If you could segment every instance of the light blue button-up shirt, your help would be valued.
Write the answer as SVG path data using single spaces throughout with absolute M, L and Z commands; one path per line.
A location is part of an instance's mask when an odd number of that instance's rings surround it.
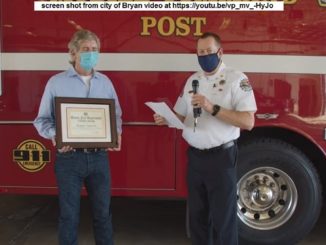
M 122 134 L 122 120 L 121 118 L 122 112 L 116 92 L 110 79 L 105 75 L 95 71 L 91 78 L 90 87 L 87 86 L 72 66 L 68 70 L 55 75 L 50 78 L 45 88 L 44 94 L 43 94 L 37 118 L 34 121 L 34 125 L 41 136 L 48 139 L 52 139 L 56 135 L 55 128 L 55 106 L 54 97 L 69 97 L 92 98 L 99 98 L 114 99 L 115 101 L 116 121 L 118 134 Z

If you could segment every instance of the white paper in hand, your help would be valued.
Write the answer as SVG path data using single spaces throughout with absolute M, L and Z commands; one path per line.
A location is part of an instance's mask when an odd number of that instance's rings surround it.
M 165 102 L 146 102 L 145 104 L 152 109 L 155 113 L 160 115 L 160 116 L 164 117 L 167 122 L 169 127 L 173 127 L 179 129 L 184 129 L 185 126 L 166 104 Z

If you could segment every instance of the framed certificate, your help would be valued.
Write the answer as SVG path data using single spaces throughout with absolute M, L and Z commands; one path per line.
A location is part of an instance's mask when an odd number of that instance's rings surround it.
M 65 97 L 55 97 L 55 107 L 56 129 L 56 145 L 58 149 L 68 145 L 74 148 L 101 148 L 116 147 L 118 146 L 117 139 L 116 116 L 115 111 L 115 103 L 114 99 L 77 98 Z

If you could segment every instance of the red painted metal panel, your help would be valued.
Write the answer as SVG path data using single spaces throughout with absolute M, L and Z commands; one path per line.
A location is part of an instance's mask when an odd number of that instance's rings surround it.
M 322 75 L 288 74 L 267 74 L 247 73 L 254 88 L 258 107 L 257 113 L 277 113 L 281 115 L 288 114 L 299 117 L 303 119 L 320 116 L 325 113 L 325 79 Z M 143 104 L 147 101 L 164 101 L 172 108 L 190 73 L 185 72 L 105 72 L 112 80 L 119 96 L 120 102 L 123 109 L 123 122 L 153 122 L 152 112 L 148 107 Z M 49 77 L 56 72 L 41 72 L 37 71 L 15 72 L 10 72 L 3 72 L 3 96 L 1 97 L 2 109 L 0 116 L 0 120 L 32 120 L 36 117 L 41 97 L 46 83 Z
M 214 12 L 129 12 L 34 12 L 33 7 L 33 1 L 9 0 L 11 1 L 2 1 L 4 11 L 3 12 L 3 52 L 66 52 L 68 42 L 73 32 L 80 27 L 94 30 L 99 36 L 103 43 L 102 52 L 156 52 L 160 53 L 171 52 L 179 52 L 186 53 L 193 52 L 195 48 L 195 41 L 192 33 L 196 32 L 196 22 L 191 23 L 190 18 L 185 30 L 189 29 L 189 36 L 176 36 L 177 23 L 177 17 L 194 18 L 202 17 L 206 19 L 206 25 L 202 24 L 201 31 L 216 31 L 223 37 L 223 46 L 226 53 L 285 54 L 326 55 L 326 17 L 324 13 L 325 9 L 319 6 L 317 1 L 307 0 L 301 0 L 294 4 L 285 6 L 285 11 L 271 12 L 257 12 L 253 13 L 249 11 L 235 12 L 218 11 Z M 140 36 L 143 31 L 141 17 L 155 17 L 157 24 L 162 17 L 167 17 L 163 22 L 163 33 L 159 33 L 157 28 L 150 29 L 151 36 Z M 171 30 L 175 30 L 171 36 L 163 36 Z
M 55 187 L 53 161 L 54 151 L 50 141 L 45 140 L 39 137 L 35 129 L 30 125 L 0 125 L 0 149 L 1 161 L 0 182 L 0 187 L 6 186 L 11 187 L 16 186 L 48 188 L 52 188 Z M 25 148 L 19 148 L 19 145 L 26 140 L 38 141 L 44 145 L 46 149 L 50 151 L 51 162 L 45 164 L 44 168 L 42 170 L 35 172 L 29 172 L 23 169 L 14 159 L 14 150 L 25 150 Z M 30 153 L 21 161 L 28 161 L 32 162 L 32 157 Z
M 124 128 L 123 137 L 122 151 L 118 152 L 110 153 L 112 174 L 113 172 L 112 187 L 115 189 L 125 189 L 156 190 L 175 190 L 175 145 L 176 131 L 165 127 L 147 126 L 149 127 L 139 126 L 129 126 Z
M 172 108 L 185 83 L 185 82 L 190 73 L 160 72 L 104 72 L 112 81 L 119 96 L 119 100 L 123 109 L 123 122 L 153 122 L 152 112 L 144 103 L 148 101 L 164 101 Z M 3 94 L 0 99 L 1 106 L 0 120 L 34 120 L 37 114 L 41 98 L 46 84 L 49 78 L 57 72 L 23 71 L 8 71 L 3 73 L 2 79 L 3 89 Z
M 152 16 L 158 21 L 164 18 L 174 21 L 178 18 L 206 18 L 206 24 L 202 26 L 202 31 L 216 31 L 222 36 L 225 53 L 244 54 L 283 54 L 326 56 L 326 23 L 325 8 L 319 7 L 317 1 L 301 0 L 293 5 L 287 5 L 284 12 L 132 12 L 109 13 L 105 12 L 34 12 L 32 1 L 10 0 L 1 2 L 1 32 L 2 52 L 67 52 L 67 43 L 75 30 L 80 27 L 89 28 L 98 34 L 102 42 L 102 52 L 187 53 L 195 53 L 195 39 L 192 33 L 196 31 L 194 24 L 189 26 L 189 35 L 185 36 L 164 36 L 155 28 L 151 30 L 151 36 L 140 36 L 143 31 L 141 17 Z M 186 143 L 182 140 L 181 132 L 165 127 L 124 125 L 122 152 L 110 154 L 114 195 L 146 196 L 186 196 L 185 176 L 186 172 Z M 323 132 L 326 123 L 316 123 L 320 117 L 326 114 L 325 75 L 283 74 L 269 74 L 247 73 L 254 88 L 258 107 L 257 114 L 273 113 L 279 116 L 274 121 L 257 120 L 257 126 L 270 126 L 287 128 L 300 134 L 314 142 L 324 153 L 326 148 Z M 38 136 L 32 125 L 0 124 L 0 153 L 1 157 L 0 190 L 21 193 L 56 193 L 53 169 L 54 150 L 48 141 Z M 184 72 L 105 72 L 112 80 L 119 96 L 123 112 L 124 123 L 141 122 L 153 122 L 152 111 L 143 104 L 147 101 L 163 101 L 172 107 L 190 73 Z M 41 71 L 3 71 L 1 75 L 3 93 L 0 99 L 0 121 L 32 121 L 36 116 L 42 94 L 47 80 L 57 72 Z M 41 170 L 33 173 L 24 171 L 13 160 L 13 152 L 26 138 L 41 142 L 51 153 L 51 161 Z M 172 22 L 166 22 L 162 32 L 166 31 Z
M 123 130 L 123 143 L 121 152 L 110 152 L 109 154 L 112 177 L 112 189 L 118 193 L 129 190 L 133 190 L 140 195 L 148 190 L 163 192 L 175 192 L 176 186 L 175 180 L 176 170 L 175 162 L 176 152 L 176 130 L 169 129 L 166 127 L 125 126 Z M 55 150 L 50 141 L 39 137 L 33 126 L 29 125 L 0 125 L 0 153 L 1 157 L 0 188 L 12 191 L 16 189 L 28 193 L 32 189 L 41 193 L 45 190 L 52 192 L 56 189 L 56 185 L 54 171 Z M 15 151 L 27 149 L 18 146 L 25 141 L 42 143 L 45 147 L 45 150 L 50 152 L 50 161 L 40 170 L 33 172 L 28 171 L 28 167 L 23 168 L 15 161 L 20 154 L 15 155 Z M 32 153 L 33 149 L 28 152 L 27 158 L 19 162 L 31 165 L 38 161 L 33 159 Z M 36 153 L 41 151 L 36 149 Z

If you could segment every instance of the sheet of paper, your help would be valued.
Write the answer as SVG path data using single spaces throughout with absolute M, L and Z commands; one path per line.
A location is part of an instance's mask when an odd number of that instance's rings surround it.
M 145 104 L 152 109 L 155 113 L 160 115 L 165 118 L 167 122 L 169 127 L 173 127 L 179 129 L 184 129 L 185 126 L 166 104 L 165 102 L 146 102 Z

